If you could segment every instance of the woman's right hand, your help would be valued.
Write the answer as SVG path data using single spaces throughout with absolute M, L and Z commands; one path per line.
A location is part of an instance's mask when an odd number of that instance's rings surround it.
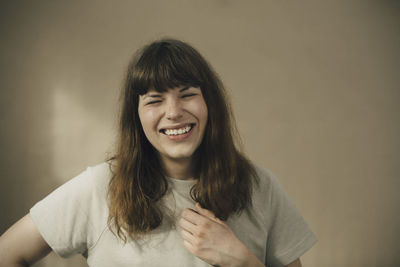
M 28 266 L 46 256 L 52 250 L 43 238 L 34 224 L 29 213 L 9 228 L 5 233 L 0 236 L 0 267 Z
M 181 234 L 184 240 L 184 246 L 197 257 L 210 264 L 216 266 L 244 266 L 248 267 L 253 266 L 265 266 L 236 236 L 228 225 L 216 217 L 212 211 L 202 208 L 197 202 L 196 206 L 196 210 L 186 209 L 182 212 L 182 217 L 179 222 L 179 223 L 182 228 Z

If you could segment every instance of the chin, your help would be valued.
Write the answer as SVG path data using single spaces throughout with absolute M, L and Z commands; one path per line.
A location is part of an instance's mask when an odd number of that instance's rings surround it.
M 184 160 L 191 159 L 191 158 L 193 154 L 174 154 L 172 155 L 168 155 L 168 157 L 174 160 L 180 161 L 178 160 Z
M 171 159 L 176 160 L 184 160 L 192 158 L 194 151 L 190 150 L 191 151 L 172 151 L 171 153 L 167 153 L 166 156 Z

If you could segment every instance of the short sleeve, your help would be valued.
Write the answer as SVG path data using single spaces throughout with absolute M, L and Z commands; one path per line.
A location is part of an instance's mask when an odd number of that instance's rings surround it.
M 266 262 L 267 266 L 271 266 L 278 267 L 287 265 L 300 257 L 317 242 L 317 238 L 311 230 L 298 210 L 288 196 L 274 175 L 268 172 L 268 175 L 270 179 L 269 187 L 268 216 L 269 225 L 266 249 Z
M 88 169 L 58 188 L 31 208 L 30 213 L 34 223 L 45 240 L 52 249 L 58 254 L 63 257 L 67 257 L 71 255 L 79 253 L 83 254 L 87 250 L 88 244 L 88 230 L 91 228 L 89 214 L 93 200 L 93 184 L 91 172 L 91 168 Z

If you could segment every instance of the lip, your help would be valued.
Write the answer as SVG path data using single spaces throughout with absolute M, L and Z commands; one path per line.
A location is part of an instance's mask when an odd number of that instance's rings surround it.
M 173 125 L 160 128 L 159 132 L 163 133 L 164 130 L 170 130 L 183 128 L 189 125 L 191 125 L 193 129 L 193 127 L 197 124 L 193 123 L 180 123 L 182 124 Z
M 194 131 L 194 129 L 197 125 L 194 123 L 184 123 L 186 124 L 181 124 L 173 127 L 163 128 L 159 131 L 162 135 L 172 141 L 183 141 L 187 139 L 191 136 Z M 189 132 L 185 133 L 186 134 L 174 135 L 168 135 L 163 132 L 163 130 L 170 129 L 177 129 L 188 126 L 189 125 L 191 125 L 192 126 Z

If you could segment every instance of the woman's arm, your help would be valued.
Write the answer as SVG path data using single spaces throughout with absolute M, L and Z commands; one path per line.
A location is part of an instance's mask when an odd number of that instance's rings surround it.
M 33 222 L 30 215 L 28 214 L 21 219 L 9 228 L 0 238 L 0 267 L 28 266 L 46 256 L 52 250 L 42 237 Z

